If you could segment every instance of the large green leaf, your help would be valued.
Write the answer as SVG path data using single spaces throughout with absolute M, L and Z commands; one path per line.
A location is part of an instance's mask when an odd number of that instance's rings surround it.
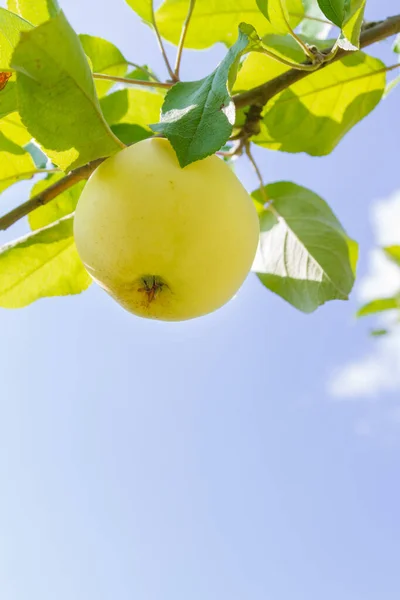
M 353 50 L 359 48 L 359 40 L 366 2 L 366 0 L 318 0 L 318 4 L 325 15 L 330 20 L 342 30 L 340 39 L 338 41 L 339 46 L 347 50 Z
M 38 208 L 29 214 L 28 218 L 29 224 L 32 230 L 40 229 L 54 222 L 59 220 L 63 217 L 72 214 L 75 210 L 79 198 L 85 184 L 85 181 L 80 181 L 70 188 L 61 193 L 49 203 Z M 57 173 L 48 176 L 47 178 L 36 183 L 32 188 L 31 193 L 31 197 L 41 192 L 64 177 L 64 173 Z
M 276 96 L 268 104 L 261 125 L 261 134 L 252 140 L 262 146 L 288 152 L 305 152 L 314 156 L 325 155 L 332 151 L 344 135 L 379 103 L 385 89 L 386 74 L 384 64 L 375 58 L 358 51 L 308 76 Z
M 256 0 L 257 6 L 276 31 L 282 34 L 288 33 L 291 29 L 289 13 L 286 0 Z
M 57 0 L 8 0 L 7 5 L 9 10 L 19 15 L 34 25 L 38 25 L 57 15 L 60 9 Z
M 197 0 L 192 16 L 185 41 L 185 47 L 199 49 L 206 48 L 218 42 L 223 42 L 229 46 L 233 44 L 236 38 L 238 27 L 241 22 L 249 22 L 255 27 L 260 35 L 276 32 L 272 25 L 268 22 L 258 8 L 255 0 Z M 188 10 L 188 0 L 166 0 L 157 11 L 156 18 L 158 26 L 163 37 L 174 44 L 178 43 L 183 22 Z M 294 28 L 302 19 L 304 10 L 301 0 L 285 0 L 290 17 L 290 25 Z M 130 6 L 137 0 L 129 0 Z
M 60 296 L 80 293 L 90 285 L 91 281 L 80 260 L 75 245 L 73 235 L 73 217 L 67 217 L 55 224 L 39 230 L 4 247 L 0 251 L 0 306 L 7 308 L 19 308 L 27 305 L 43 297 Z
M 37 171 L 36 167 L 29 153 L 22 147 L 30 140 L 30 135 L 23 126 L 17 114 L 13 113 L 4 118 L 0 122 L 0 192 L 19 180 L 31 178 Z
M 400 297 L 391 297 L 387 298 L 378 299 L 371 301 L 361 307 L 356 313 L 358 317 L 360 317 L 400 308 Z
M 20 39 L 21 32 L 31 30 L 33 25 L 21 18 L 17 15 L 5 9 L 0 7 L 0 71 L 6 71 L 10 69 L 10 66 L 12 54 Z
M 259 39 L 253 27 L 242 23 L 239 28 L 239 36 L 237 42 L 231 47 L 223 60 L 213 73 L 201 80 L 193 82 L 177 83 L 167 93 L 162 109 L 161 122 L 151 128 L 164 134 L 170 141 L 176 152 L 179 162 L 182 167 L 210 155 L 223 146 L 230 136 L 235 119 L 235 108 L 230 95 L 230 87 L 236 77 L 238 62 L 243 53 L 249 49 L 253 43 L 257 44 Z
M 383 248 L 384 251 L 387 257 L 389 258 L 396 264 L 400 267 L 400 245 L 391 245 L 393 246 L 388 246 Z
M 0 90 L 0 119 L 9 114 L 17 110 L 17 106 L 16 83 L 13 81 L 9 81 L 5 87 Z
M 120 77 L 126 75 L 127 65 L 127 61 L 119 49 L 112 43 L 102 38 L 84 34 L 80 34 L 79 38 L 85 53 L 89 57 L 92 67 L 94 73 L 103 73 Z M 111 81 L 101 80 L 96 80 L 95 84 L 98 96 L 103 96 L 115 84 Z
M 116 91 L 110 94 L 101 99 L 100 104 L 105 118 L 110 125 L 114 125 L 118 123 L 126 123 L 139 125 L 149 129 L 149 125 L 153 123 L 159 119 L 161 109 L 164 99 L 164 95 L 159 93 L 135 88 L 130 88 Z
M 307 313 L 311 312 L 329 300 L 338 299 L 346 300 L 354 284 L 357 255 L 357 244 L 349 239 L 328 205 L 318 195 L 307 189 L 290 182 L 278 182 L 265 187 L 267 197 L 272 203 L 272 209 L 264 206 L 264 197 L 260 190 L 252 192 L 260 217 L 260 243 L 253 268 L 264 285 L 300 310 Z
M 147 23 L 151 23 L 152 18 L 151 17 L 151 0 L 126 0 L 127 4 Z
M 17 72 L 18 103 L 22 120 L 32 135 L 43 147 L 47 155 L 64 170 L 73 169 L 96 158 L 113 154 L 121 148 L 121 144 L 109 128 L 101 112 L 89 66 L 78 37 L 61 11 L 55 18 L 22 35 L 19 43 L 13 54 L 12 65 Z

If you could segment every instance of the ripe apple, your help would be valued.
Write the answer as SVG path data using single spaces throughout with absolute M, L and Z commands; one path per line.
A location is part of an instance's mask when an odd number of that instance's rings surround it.
M 218 156 L 212 156 L 181 169 L 169 141 L 153 137 L 130 146 L 103 162 L 91 176 L 82 193 L 75 213 L 74 232 L 78 252 L 87 270 L 94 280 L 128 311 L 144 317 L 174 321 L 189 319 L 209 313 L 225 304 L 239 289 L 251 267 L 257 247 L 259 236 L 258 217 L 251 199 L 231 169 Z

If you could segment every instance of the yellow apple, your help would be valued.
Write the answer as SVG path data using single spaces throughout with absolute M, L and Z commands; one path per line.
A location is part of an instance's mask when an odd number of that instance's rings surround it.
M 218 156 L 212 156 L 181 169 L 169 141 L 159 138 L 151 138 L 130 146 L 103 162 L 92 175 L 86 185 L 79 200 L 75 215 L 74 232 L 78 252 L 89 274 L 98 283 L 126 309 L 137 315 L 150 318 L 175 321 L 197 317 L 216 310 L 232 298 L 242 284 L 252 264 L 259 239 L 258 218 L 251 199 L 231 169 Z

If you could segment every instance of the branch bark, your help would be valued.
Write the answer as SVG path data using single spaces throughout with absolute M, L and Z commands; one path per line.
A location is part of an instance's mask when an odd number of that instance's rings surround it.
M 282 91 L 297 82 L 311 74 L 312 72 L 294 69 L 292 69 L 279 76 L 257 87 L 242 93 L 235 95 L 233 98 L 236 108 L 241 108 L 250 105 L 264 106 L 269 100 Z M 360 48 L 363 48 L 400 32 L 400 15 L 396 15 L 367 28 L 361 33 L 360 40 Z M 330 61 L 321 65 L 320 69 L 328 67 L 331 63 L 340 59 L 353 52 L 346 51 L 339 49 L 334 58 Z M 331 48 L 323 52 L 327 54 L 333 49 Z M 306 61 L 305 65 L 312 64 Z
M 0 218 L 0 230 L 5 230 L 36 209 L 48 203 L 59 195 L 64 191 L 68 189 L 80 181 L 88 178 L 91 174 L 105 159 L 101 158 L 93 161 L 73 171 L 55 183 L 33 197 L 24 203 L 18 206 Z

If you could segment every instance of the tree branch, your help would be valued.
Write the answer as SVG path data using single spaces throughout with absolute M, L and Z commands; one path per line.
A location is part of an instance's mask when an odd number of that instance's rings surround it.
M 236 108 L 241 108 L 250 105 L 264 106 L 270 99 L 282 91 L 310 74 L 310 72 L 296 69 L 292 69 L 279 76 L 257 87 L 242 93 L 235 95 L 233 98 Z M 400 15 L 396 15 L 373 25 L 362 32 L 360 38 L 360 49 L 387 38 L 400 32 Z M 338 60 L 348 55 L 353 53 L 339 49 L 334 58 L 330 61 L 321 65 L 318 70 L 326 67 L 333 62 Z M 332 51 L 333 47 L 324 51 L 323 54 L 328 54 Z M 306 62 L 305 65 L 310 65 L 310 62 Z
M 36 209 L 48 203 L 64 191 L 68 189 L 80 181 L 88 178 L 91 174 L 105 159 L 101 158 L 89 163 L 73 171 L 55 183 L 33 197 L 24 203 L 18 206 L 0 218 L 0 230 L 5 230 Z

